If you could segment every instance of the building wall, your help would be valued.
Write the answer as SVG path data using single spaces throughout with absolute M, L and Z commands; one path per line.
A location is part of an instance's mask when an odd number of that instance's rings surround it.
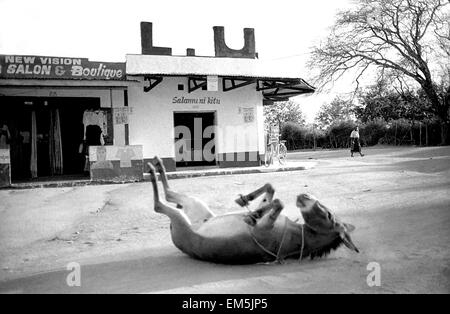
M 165 77 L 160 84 L 147 93 L 143 92 L 144 82 L 129 84 L 128 89 L 128 104 L 134 111 L 129 117 L 129 145 L 143 145 L 143 160 L 148 160 L 157 155 L 167 161 L 169 170 L 175 170 L 174 119 L 174 112 L 191 112 L 214 111 L 216 115 L 216 156 L 221 167 L 238 166 L 253 166 L 259 164 L 259 160 L 253 160 L 259 155 L 264 153 L 264 120 L 261 93 L 256 91 L 254 84 L 249 85 L 226 92 L 222 92 L 222 82 L 219 78 L 219 92 L 197 90 L 188 94 L 188 79 L 184 77 Z M 98 97 L 102 108 L 119 108 L 124 106 L 124 89 L 69 88 L 57 87 L 0 87 L 0 95 L 6 96 L 55 97 Z M 114 146 L 125 146 L 125 125 L 114 125 Z M 206 99 L 205 103 L 174 103 L 174 96 L 178 99 Z M 244 123 L 244 111 L 249 108 L 253 110 L 254 118 L 252 122 Z M 177 84 L 184 84 L 184 90 L 179 92 Z M 216 102 L 208 103 L 208 97 Z
M 221 80 L 219 78 L 219 92 L 198 90 L 188 94 L 188 79 L 184 77 L 165 77 L 161 83 L 147 93 L 143 91 L 144 82 L 129 87 L 129 104 L 133 109 L 133 114 L 129 117 L 130 131 L 130 145 L 143 145 L 143 151 L 144 159 L 149 159 L 157 155 L 167 160 L 174 160 L 175 156 L 174 135 L 174 112 L 190 112 L 215 111 L 217 128 L 216 135 L 216 153 L 221 155 L 217 158 L 224 158 L 223 154 L 228 154 L 223 161 L 219 162 L 220 166 L 256 165 L 258 161 L 248 163 L 249 153 L 264 153 L 262 94 L 255 90 L 254 83 L 228 92 L 222 92 Z M 249 123 L 244 123 L 244 108 L 251 108 L 254 113 L 254 121 Z M 205 99 L 207 103 L 174 103 L 175 96 L 179 99 Z M 208 103 L 208 96 L 210 100 L 217 99 L 220 103 Z M 178 90 L 178 84 L 184 84 L 184 91 Z M 229 163 L 233 159 L 239 159 L 237 163 Z
M 6 87 L 0 87 L 0 95 L 5 96 L 19 96 L 24 97 L 28 96 L 33 97 L 93 97 L 100 98 L 101 107 L 106 108 L 118 108 L 124 106 L 124 91 L 119 89 L 98 89 L 88 88 L 90 89 L 72 88 L 68 87 L 67 89 L 63 88 L 39 87 L 16 88 Z M 124 125 L 114 125 L 114 145 L 122 146 L 125 145 L 125 129 Z

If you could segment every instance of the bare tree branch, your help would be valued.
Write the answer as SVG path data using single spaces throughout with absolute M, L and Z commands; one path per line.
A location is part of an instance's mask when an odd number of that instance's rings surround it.
M 387 70 L 397 78 L 395 82 L 399 85 L 399 93 L 407 87 L 406 77 L 415 81 L 420 85 L 434 107 L 438 108 L 439 116 L 442 121 L 449 121 L 448 113 L 445 109 L 436 89 L 438 78 L 442 74 L 450 76 L 449 60 L 450 54 L 450 31 L 448 10 L 450 1 L 446 0 L 357 0 L 356 8 L 339 13 L 330 35 L 325 42 L 313 49 L 309 65 L 313 69 L 319 69 L 316 83 L 321 89 L 341 78 L 347 73 L 351 73 L 355 75 L 356 90 L 360 85 L 360 80 L 366 73 L 376 69 Z M 436 71 L 438 62 L 444 70 Z

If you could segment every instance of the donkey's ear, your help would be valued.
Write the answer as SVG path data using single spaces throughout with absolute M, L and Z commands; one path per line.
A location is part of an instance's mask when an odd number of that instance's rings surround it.
M 353 242 L 350 236 L 347 232 L 344 232 L 341 236 L 342 240 L 346 247 L 347 247 L 351 250 L 355 251 L 355 252 L 359 253 L 359 251 L 358 249 Z
M 354 231 L 355 230 L 355 226 L 351 224 L 344 223 L 344 225 L 346 229 L 347 232 L 350 233 Z

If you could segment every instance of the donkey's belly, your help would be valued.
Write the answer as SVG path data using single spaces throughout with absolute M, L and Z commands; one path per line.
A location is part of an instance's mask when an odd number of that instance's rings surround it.
M 196 231 L 197 236 L 196 243 L 192 243 L 192 251 L 186 253 L 196 258 L 217 263 L 232 264 L 247 264 L 267 261 L 269 258 L 255 243 L 250 232 L 250 228 L 243 220 L 243 214 L 234 214 L 232 215 L 226 215 L 212 218 L 200 226 Z
M 208 238 L 212 237 L 215 238 L 229 238 L 238 237 L 244 234 L 247 235 L 249 234 L 249 225 L 244 222 L 244 214 L 231 214 L 229 215 L 217 216 L 210 219 L 197 228 L 196 233 L 201 236 Z

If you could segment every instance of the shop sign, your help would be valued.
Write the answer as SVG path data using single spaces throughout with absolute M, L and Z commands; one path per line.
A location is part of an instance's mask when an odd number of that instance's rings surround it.
M 201 98 L 195 97 L 197 98 L 187 97 L 182 96 L 180 97 L 176 96 L 172 98 L 172 104 L 194 104 L 192 105 L 201 104 L 210 104 L 208 105 L 215 104 L 220 104 L 221 102 L 220 98 L 214 97 L 199 97 Z
M 130 116 L 133 112 L 133 108 L 131 107 L 122 107 L 120 108 L 114 108 L 113 113 L 114 111 L 114 124 L 118 125 L 127 124 L 129 123 L 129 114 Z
M 218 91 L 218 76 L 207 76 L 207 90 L 210 91 Z
M 244 123 L 252 123 L 255 121 L 255 117 L 254 108 L 241 108 L 241 110 L 243 117 Z
M 47 79 L 64 79 L 87 80 L 126 80 L 125 63 L 98 62 L 90 61 L 86 58 L 49 57 L 45 56 L 15 55 L 0 55 L 0 78 L 7 79 L 20 79 L 24 78 Z

